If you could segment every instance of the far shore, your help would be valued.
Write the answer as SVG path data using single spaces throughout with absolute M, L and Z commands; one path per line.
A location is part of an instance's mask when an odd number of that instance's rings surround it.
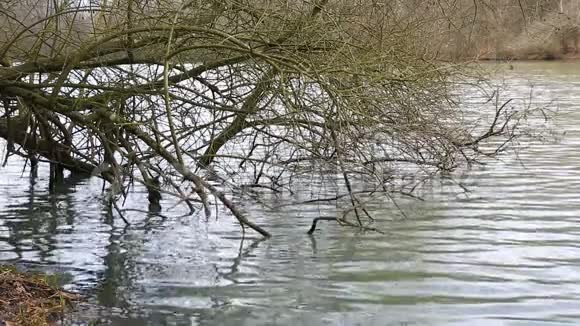
M 541 53 L 524 54 L 512 55 L 489 55 L 477 57 L 478 61 L 518 61 L 574 61 L 580 59 L 580 50 L 579 52 L 563 53 L 555 53 L 551 52 Z

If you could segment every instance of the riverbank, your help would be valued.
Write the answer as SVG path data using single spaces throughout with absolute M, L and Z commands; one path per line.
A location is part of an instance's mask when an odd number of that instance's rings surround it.
M 554 60 L 563 61 L 574 61 L 580 59 L 580 52 L 576 53 L 574 52 L 565 54 L 561 52 L 544 52 L 540 53 L 530 53 L 510 54 L 482 56 L 477 59 L 480 61 L 556 61 Z
M 64 314 L 71 304 L 79 299 L 79 296 L 59 289 L 55 286 L 55 278 L 51 276 L 21 272 L 10 266 L 0 266 L 0 324 L 11 325 L 49 325 L 62 318 Z

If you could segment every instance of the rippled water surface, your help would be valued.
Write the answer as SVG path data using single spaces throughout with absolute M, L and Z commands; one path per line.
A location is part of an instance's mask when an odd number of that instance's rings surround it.
M 46 183 L 47 171 L 41 170 L 35 184 L 31 184 L 19 161 L 13 160 L 0 171 L 0 261 L 13 263 L 29 269 L 60 273 L 64 286 L 89 294 L 90 301 L 75 317 L 81 322 L 107 321 L 115 325 L 521 325 L 580 324 L 580 63 L 517 63 L 504 76 L 509 88 L 502 96 L 525 102 L 532 95 L 532 103 L 559 109 L 553 125 L 559 141 L 533 144 L 519 154 L 519 160 L 513 155 L 466 172 L 461 178 L 471 191 L 465 196 L 456 187 L 439 184 L 433 187 L 425 202 L 401 200 L 400 205 L 408 217 L 404 218 L 393 207 L 385 206 L 379 224 L 386 234 L 359 233 L 327 223 L 312 237 L 305 235 L 313 216 L 324 215 L 324 207 L 303 205 L 266 215 L 260 206 L 245 208 L 275 235 L 271 240 L 262 241 L 250 233 L 242 242 L 239 230 L 230 217 L 222 213 L 217 221 L 188 217 L 165 220 L 139 212 L 127 214 L 134 223 L 129 229 L 107 217 L 99 196 L 101 185 L 98 180 L 69 180 L 56 195 L 48 195 Z M 144 209 L 143 198 L 138 192 L 126 202 L 128 207 Z M 476 103 L 480 98 L 466 94 L 467 100 Z M 179 215 L 179 207 L 170 214 Z

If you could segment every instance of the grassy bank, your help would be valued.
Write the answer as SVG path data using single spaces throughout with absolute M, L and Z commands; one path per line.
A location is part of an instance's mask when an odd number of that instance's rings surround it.
M 61 290 L 56 286 L 55 277 L 45 275 L 19 272 L 15 268 L 8 266 L 0 266 L 0 325 L 2 321 L 7 325 L 50 325 L 63 317 L 63 315 L 73 302 L 79 299 L 77 295 Z

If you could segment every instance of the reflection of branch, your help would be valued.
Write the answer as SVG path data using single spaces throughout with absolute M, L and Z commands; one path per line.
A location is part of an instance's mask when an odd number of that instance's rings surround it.
M 122 211 L 116 202 L 115 195 L 113 195 L 111 199 L 110 197 L 109 205 L 113 207 L 117 212 L 121 219 L 122 219 L 126 226 L 129 226 L 131 223 L 127 220 Z M 110 214 L 112 214 L 112 211 L 110 206 L 109 209 Z
M 129 212 L 137 212 L 147 214 L 151 216 L 157 216 L 165 220 L 167 220 L 169 217 L 158 212 L 153 212 L 145 210 L 139 209 L 126 208 L 124 209 L 120 209 L 120 213 Z M 189 215 L 190 214 L 186 214 L 179 216 L 180 217 L 184 217 Z
M 350 196 L 350 193 L 345 193 L 330 197 L 317 198 L 300 201 L 294 201 L 289 203 L 277 205 L 272 208 L 277 209 L 285 207 L 306 204 L 310 204 L 324 202 L 333 202 L 349 196 Z M 369 195 L 380 194 L 384 194 L 388 196 L 390 194 L 398 194 L 415 199 L 421 201 L 425 201 L 424 199 L 409 192 L 394 190 L 385 189 L 383 190 L 369 190 L 353 191 L 352 194 L 364 194 Z
M 314 218 L 312 224 L 311 228 L 308 230 L 307 234 L 311 235 L 316 229 L 316 228 L 318 221 L 322 220 L 329 221 L 338 221 L 338 218 L 332 217 L 316 217 L 318 218 Z
M 308 238 L 309 236 L 312 252 L 314 254 L 318 253 L 317 252 L 317 247 L 316 238 L 310 233 L 308 233 Z
M 376 232 L 382 234 L 384 234 L 384 232 L 378 229 L 352 223 L 346 220 L 341 218 L 331 217 L 318 217 L 313 219 L 312 225 L 310 229 L 308 230 L 307 234 L 312 235 L 316 229 L 317 223 L 322 220 L 327 221 L 335 221 L 339 223 L 340 224 L 352 227 L 357 228 L 364 231 L 371 231 Z
M 240 265 L 246 257 L 247 257 L 257 248 L 259 244 L 265 240 L 265 238 L 260 238 L 256 239 L 243 251 L 244 240 L 245 238 L 243 237 L 240 242 L 239 250 L 238 251 L 238 255 L 233 259 L 233 263 L 229 268 L 230 270 L 226 273 L 219 273 L 222 277 L 235 283 L 238 282 L 231 276 L 238 272 Z

